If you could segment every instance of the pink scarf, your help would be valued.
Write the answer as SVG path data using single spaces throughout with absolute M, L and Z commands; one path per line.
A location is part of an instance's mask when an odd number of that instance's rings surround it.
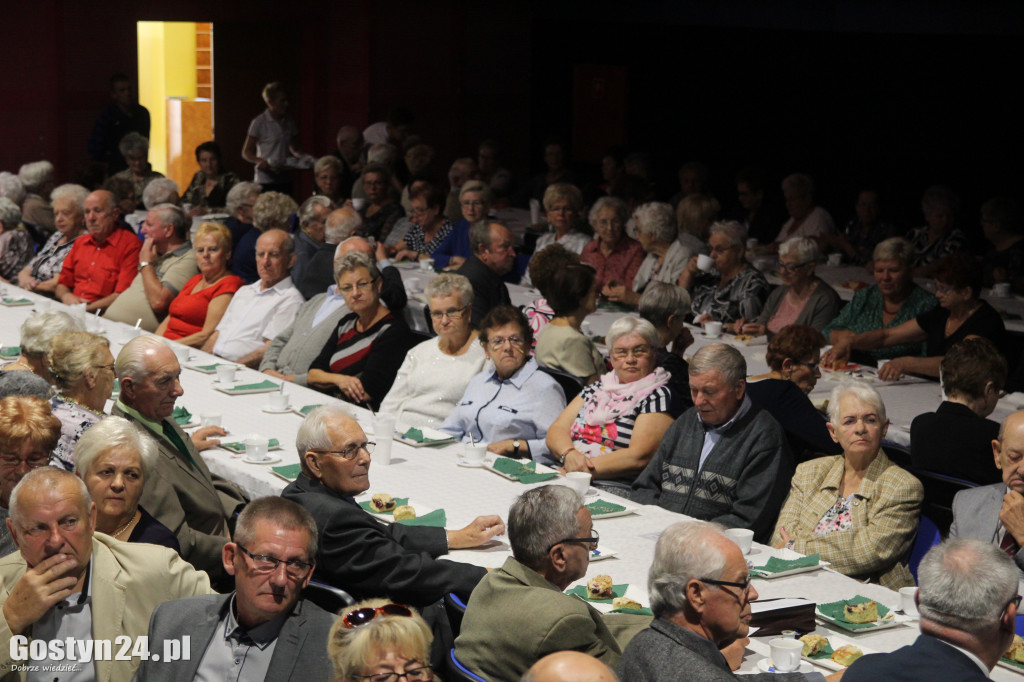
M 585 403 L 582 411 L 584 423 L 593 426 L 603 426 L 614 421 L 620 416 L 633 410 L 636 404 L 667 383 L 671 377 L 670 373 L 659 366 L 650 374 L 633 382 L 622 384 L 614 371 L 609 372 L 601 377 L 599 386 L 591 399 Z

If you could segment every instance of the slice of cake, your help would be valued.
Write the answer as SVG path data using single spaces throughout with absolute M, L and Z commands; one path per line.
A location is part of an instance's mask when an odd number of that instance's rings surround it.
M 846 604 L 844 607 L 844 620 L 854 624 L 873 623 L 878 619 L 878 610 L 876 601 L 868 601 L 860 604 Z

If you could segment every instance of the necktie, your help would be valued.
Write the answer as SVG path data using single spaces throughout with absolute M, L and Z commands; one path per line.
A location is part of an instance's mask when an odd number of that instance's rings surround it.
M 162 424 L 164 434 L 179 451 L 184 455 L 187 460 L 194 468 L 199 469 L 192 456 L 190 451 L 180 437 L 177 432 L 170 424 L 165 421 Z
M 1004 531 L 1004 536 L 999 548 L 1010 557 L 1011 559 L 1015 557 L 1020 548 L 1013 535 L 1008 531 Z

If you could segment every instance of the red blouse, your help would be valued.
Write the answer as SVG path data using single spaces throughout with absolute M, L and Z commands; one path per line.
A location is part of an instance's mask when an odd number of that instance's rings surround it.
M 192 291 L 203 277 L 199 274 L 190 279 L 171 303 L 169 309 L 168 325 L 164 333 L 165 337 L 173 340 L 178 339 L 197 333 L 203 329 L 209 305 L 213 298 L 223 294 L 233 294 L 245 284 L 239 276 L 230 275 L 222 279 L 215 284 L 195 293 Z

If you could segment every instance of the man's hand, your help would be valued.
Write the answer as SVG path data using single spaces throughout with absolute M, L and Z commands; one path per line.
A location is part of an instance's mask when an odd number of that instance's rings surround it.
M 155 243 L 150 237 L 146 237 L 140 250 L 139 258 L 140 262 L 144 261 L 152 263 L 157 259 L 159 255 L 157 251 Z
M 86 302 L 82 299 L 70 292 L 69 292 L 61 296 L 61 302 L 67 305 L 74 305 Z
M 730 667 L 730 669 L 734 671 L 739 669 L 742 663 L 745 653 L 746 646 L 750 641 L 748 637 L 744 637 L 736 640 L 719 650 L 726 659 Z
M 190 436 L 193 444 L 197 450 L 202 451 L 220 445 L 219 437 L 227 435 L 227 431 L 219 426 L 207 426 L 197 430 Z M 211 436 L 217 436 L 212 439 Z
M 1017 492 L 1011 489 L 1004 496 L 999 515 L 1001 523 L 1014 538 L 1018 545 L 1024 546 L 1024 496 Z
M 27 571 L 14 585 L 3 607 L 3 615 L 13 635 L 21 634 L 29 627 L 38 621 L 49 609 L 72 593 L 80 578 L 67 575 L 79 565 L 75 558 L 67 554 L 57 554 L 46 559 Z
M 505 533 L 505 526 L 501 518 L 497 515 L 479 516 L 463 529 L 447 532 L 449 549 L 459 549 L 477 547 L 486 543 L 494 537 Z

